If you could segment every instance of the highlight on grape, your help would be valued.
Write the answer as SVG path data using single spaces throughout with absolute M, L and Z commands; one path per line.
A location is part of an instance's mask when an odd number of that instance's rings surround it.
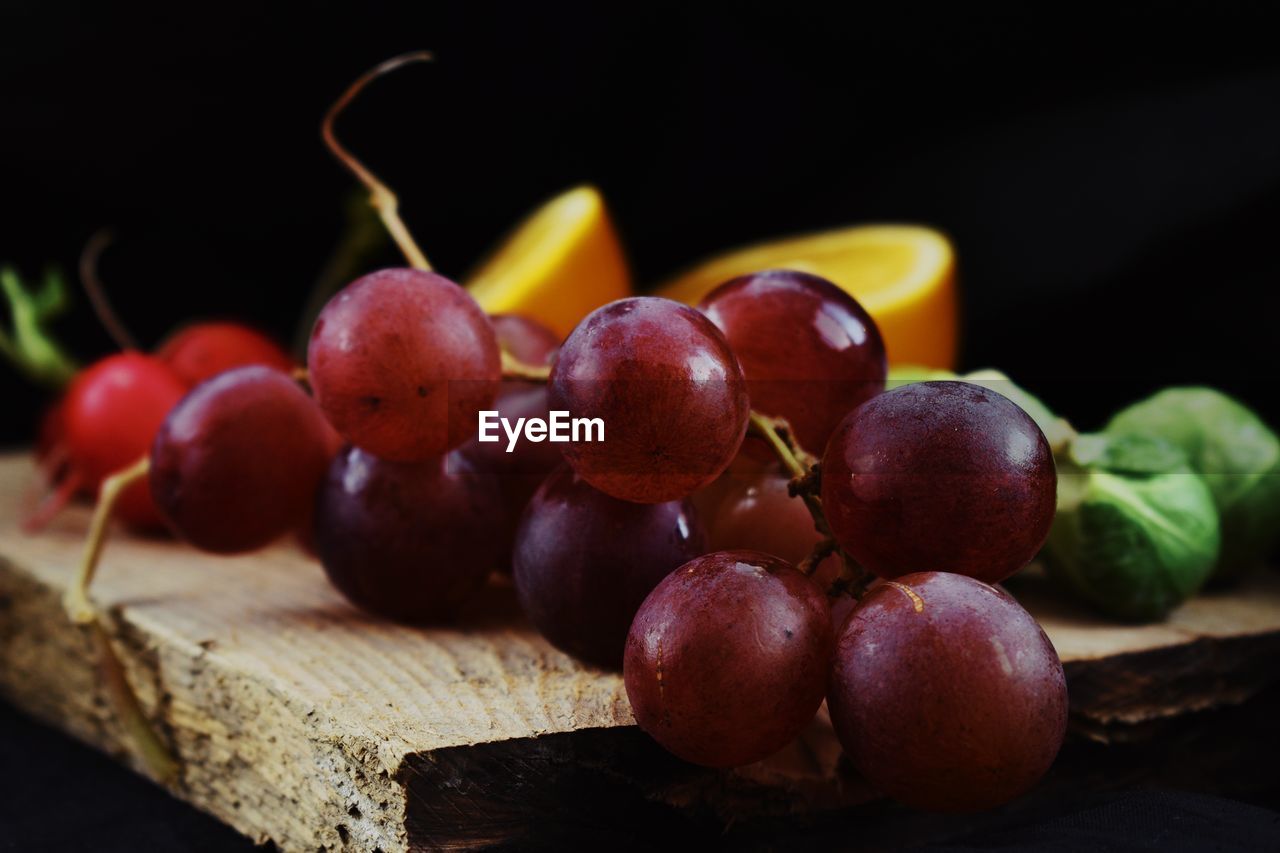
M 605 426 L 603 418 L 571 417 L 567 410 L 551 410 L 546 418 L 536 417 L 517 417 L 513 423 L 496 410 L 480 410 L 478 417 L 478 441 L 485 443 L 500 442 L 502 438 L 498 431 L 499 425 L 507 440 L 505 452 L 512 453 L 522 433 L 526 440 L 535 443 L 545 441 L 556 443 L 580 442 L 603 442 L 605 438 Z

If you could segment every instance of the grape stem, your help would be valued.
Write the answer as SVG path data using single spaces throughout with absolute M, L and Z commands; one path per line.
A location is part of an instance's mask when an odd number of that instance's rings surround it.
M 552 368 L 548 365 L 534 365 L 523 362 L 504 349 L 501 352 L 501 363 L 502 377 L 505 379 L 523 381 L 534 383 L 546 383 L 549 379 Z
M 89 299 L 94 312 L 100 323 L 111 338 L 122 351 L 140 350 L 137 341 L 116 314 L 106 294 L 106 290 L 98 274 L 99 261 L 103 252 L 113 241 L 113 233 L 107 229 L 102 229 L 93 234 L 84 246 L 79 261 L 79 275 L 81 284 Z
M 115 650 L 100 612 L 89 596 L 88 589 L 96 571 L 115 504 L 126 489 L 149 476 L 150 458 L 145 456 L 131 465 L 106 478 L 102 483 L 78 572 L 64 596 L 64 606 L 72 622 L 88 628 L 95 648 L 100 675 L 119 722 L 134 745 L 138 756 L 153 778 L 165 785 L 174 781 L 178 772 L 178 764 L 144 713 L 137 695 L 129 683 L 123 662 Z
M 428 51 L 417 51 L 396 56 L 383 62 L 366 72 L 350 85 L 330 108 L 322 121 L 321 131 L 324 142 L 334 156 L 369 190 L 371 205 L 377 212 L 388 232 L 412 267 L 423 270 L 432 270 L 431 265 L 413 238 L 398 212 L 398 198 L 382 181 L 337 140 L 333 127 L 338 116 L 371 81 L 407 64 L 431 61 L 433 57 Z
M 823 537 L 797 568 L 810 577 L 824 558 L 834 553 L 839 555 L 841 562 L 841 572 L 828 589 L 827 595 L 834 599 L 846 594 L 858 599 L 874 577 L 857 563 L 839 544 L 834 537 L 819 496 L 821 471 L 816 459 L 802 448 L 794 439 L 794 433 L 785 419 L 772 417 L 752 409 L 749 416 L 749 428 L 753 433 L 767 442 L 792 477 L 788 489 L 790 494 L 803 500 L 814 522 L 815 529 Z

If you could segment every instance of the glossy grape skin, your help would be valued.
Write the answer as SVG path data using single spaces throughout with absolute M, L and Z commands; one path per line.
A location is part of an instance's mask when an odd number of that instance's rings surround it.
M 476 433 L 479 410 L 491 408 L 501 377 L 500 351 L 491 323 L 468 293 L 449 280 L 432 272 L 395 268 L 367 274 L 340 291 L 321 312 L 312 331 L 308 354 L 310 381 L 318 402 L 333 425 L 352 443 L 388 460 L 411 461 L 440 456 Z
M 335 458 L 316 496 L 314 532 L 315 548 L 330 581 L 350 602 L 375 615 L 410 623 L 451 622 L 502 560 L 501 545 L 491 528 L 504 523 L 504 506 L 494 478 L 478 476 L 470 464 L 456 451 L 443 457 L 416 463 L 387 462 L 353 446 Z
M 699 312 L 673 301 L 654 297 L 634 297 L 607 304 L 588 315 L 565 341 L 551 373 L 549 388 L 552 410 L 566 410 L 574 417 L 599 418 L 604 422 L 605 441 L 560 444 L 566 459 L 579 475 L 600 490 L 624 500 L 653 503 L 681 498 L 712 482 L 731 463 L 744 437 L 750 407 L 738 362 L 719 330 Z
M 514 552 L 514 579 L 519 600 L 530 621 L 553 645 L 581 659 L 607 668 L 620 668 L 627 636 L 635 613 L 648 594 L 669 573 L 706 551 L 706 535 L 689 499 L 653 504 L 632 503 L 608 496 L 585 482 L 564 464 L 536 492 L 519 523 Z
M 785 417 L 802 447 L 816 455 L 821 454 L 832 432 L 850 410 L 884 390 L 887 367 L 885 346 L 875 322 L 849 294 L 822 277 L 791 270 L 772 270 L 732 279 L 708 294 L 699 307 L 724 333 L 740 363 L 754 409 L 768 415 Z M 763 444 L 752 441 L 748 446 L 767 453 Z
M 809 580 L 784 561 L 755 551 L 715 552 L 693 560 L 664 579 L 641 605 L 628 636 L 624 664 L 624 682 L 637 723 L 663 747 L 686 761 L 712 767 L 738 766 L 766 758 L 794 738 L 813 718 L 823 698 L 833 649 L 833 637 L 825 598 Z
M 329 430 L 317 405 L 288 375 L 262 365 L 229 370 L 197 386 L 175 406 L 158 432 L 151 449 L 150 488 L 157 507 L 175 533 L 194 546 L 215 553 L 240 553 L 260 548 L 301 524 L 328 463 Z
M 1056 507 L 1056 475 L 1050 447 L 1036 423 L 1011 401 L 984 387 L 961 382 L 923 382 L 884 392 L 848 415 L 830 441 L 822 462 L 822 500 L 835 538 L 865 568 L 886 579 L 921 570 L 950 571 L 995 584 L 1028 564 L 1045 541 Z
M 830 715 L 837 734 L 853 766 L 880 791 L 914 808 L 935 811 L 969 811 L 995 807 L 1028 791 L 1050 767 L 1064 739 L 1069 703 L 1063 669 L 1052 645 L 1032 616 L 1004 591 L 964 576 L 938 572 L 914 573 L 869 590 L 843 628 L 837 642 L 828 697 Z

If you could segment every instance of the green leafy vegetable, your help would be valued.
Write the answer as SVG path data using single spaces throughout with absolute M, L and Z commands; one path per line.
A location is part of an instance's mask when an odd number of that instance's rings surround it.
M 39 289 L 26 289 L 15 269 L 7 266 L 0 269 L 0 289 L 9 305 L 12 325 L 12 333 L 0 328 L 0 354 L 7 358 L 32 379 L 43 384 L 59 388 L 65 385 L 76 372 L 78 365 L 58 345 L 45 329 L 45 324 L 64 310 L 67 304 L 67 292 L 61 276 L 55 271 L 48 271 Z
M 1223 547 L 1214 576 L 1224 578 L 1235 576 L 1260 562 L 1275 541 L 1280 528 L 1280 440 L 1255 413 L 1227 395 L 1204 386 L 1166 389 L 1117 413 L 1104 430 L 1111 435 L 1141 435 L 1164 439 L 1184 451 L 1192 468 L 1205 478 L 1221 518 Z
M 1060 462 L 1057 513 L 1044 554 L 1051 575 L 1107 615 L 1127 620 L 1156 620 L 1197 592 L 1212 572 L 1220 546 L 1219 518 L 1208 485 L 1191 467 L 1184 452 L 1167 441 L 1139 436 L 1079 435 Z

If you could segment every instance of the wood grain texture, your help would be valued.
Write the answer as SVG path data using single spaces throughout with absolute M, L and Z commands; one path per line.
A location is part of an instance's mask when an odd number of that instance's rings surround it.
M 649 819 L 659 821 L 673 809 L 709 811 L 721 818 L 836 808 L 868 800 L 873 793 L 841 770 L 839 748 L 822 713 L 802 739 L 767 762 L 730 772 L 705 771 L 675 761 L 634 728 L 619 676 L 580 665 L 543 642 L 521 619 L 509 587 L 495 582 L 456 628 L 421 630 L 376 621 L 351 608 L 327 584 L 319 567 L 288 543 L 242 559 L 211 557 L 165 540 L 138 539 L 117 532 L 107 548 L 94 592 L 144 707 L 180 759 L 183 773 L 173 792 L 248 834 L 285 850 L 466 848 L 519 840 L 532 823 Z M 1015 589 L 1045 624 L 1068 669 L 1074 713 L 1097 731 L 1245 697 L 1276 675 L 1275 654 L 1280 648 L 1280 583 L 1269 575 L 1247 590 L 1198 598 L 1158 626 L 1119 627 L 1082 615 L 1054 601 L 1032 578 Z M 60 598 L 79 555 L 88 512 L 74 508 L 38 537 L 19 533 L 16 519 L 31 500 L 32 468 L 25 456 L 0 457 L 0 688 L 17 706 L 132 764 L 96 678 L 87 634 L 67 622 Z

